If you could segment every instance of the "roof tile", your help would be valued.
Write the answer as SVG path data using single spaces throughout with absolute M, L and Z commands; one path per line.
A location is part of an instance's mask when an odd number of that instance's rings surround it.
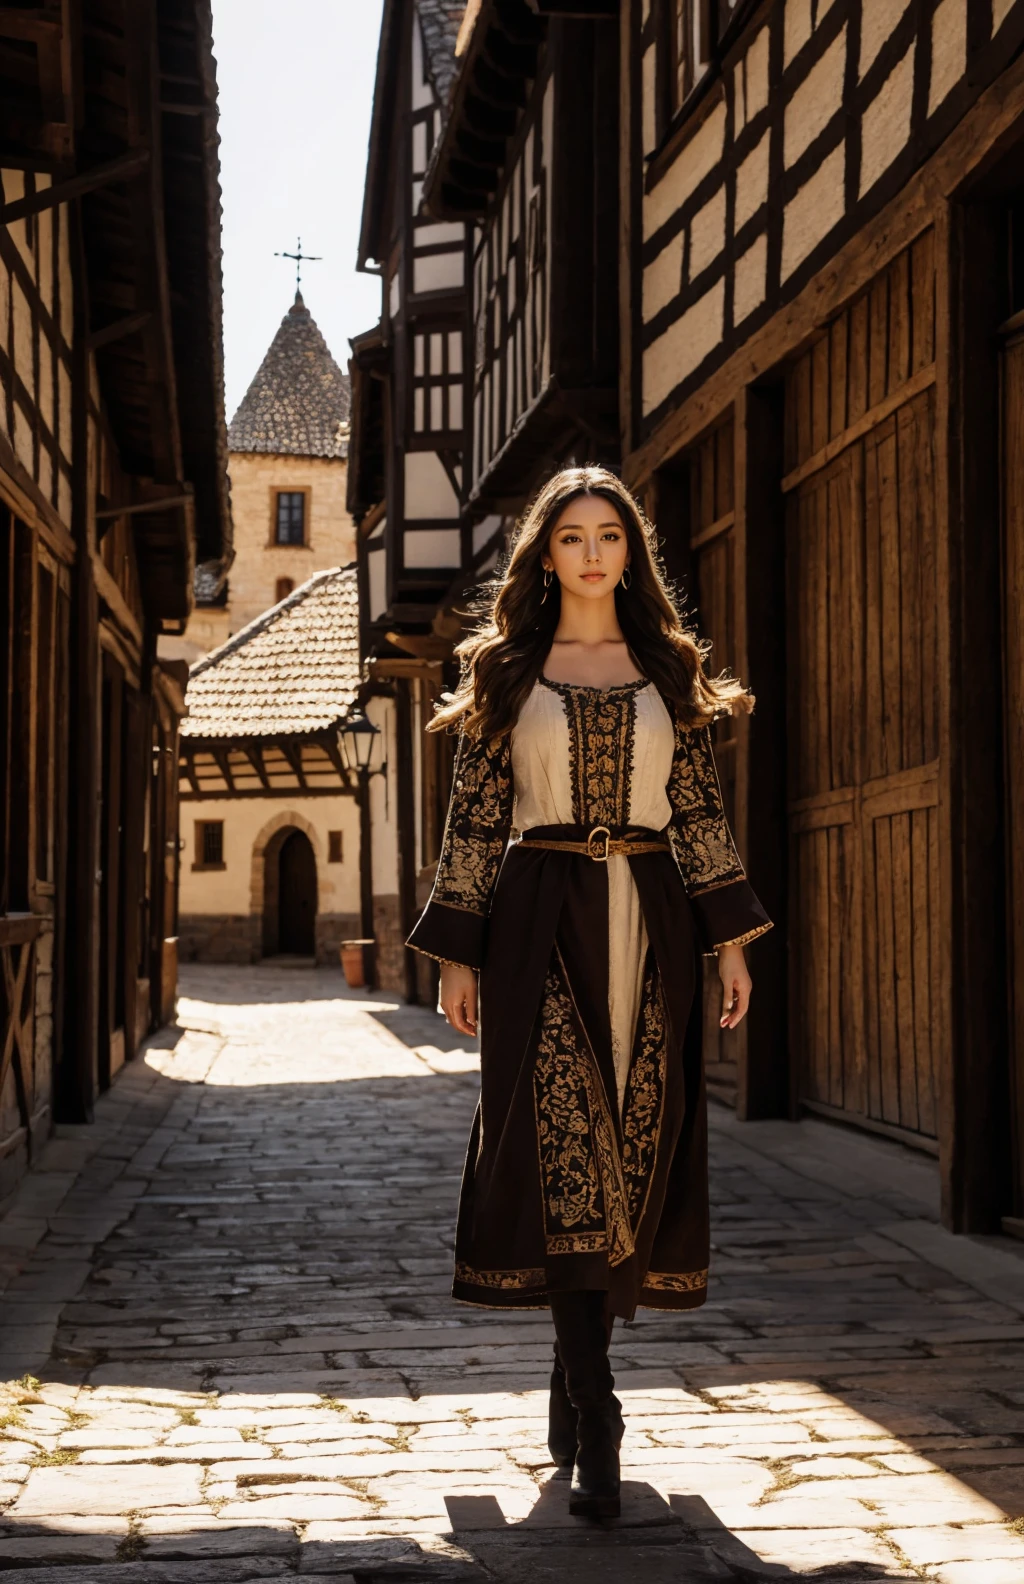
M 307 734 L 332 728 L 354 704 L 361 680 L 358 632 L 358 603 L 355 565 L 317 573 L 277 605 L 261 615 L 192 668 L 186 696 L 189 713 L 182 722 L 182 737 L 190 739 L 260 738 Z
M 350 381 L 337 365 L 320 331 L 298 292 L 228 429 L 230 451 L 329 457 L 347 456 L 350 403 Z

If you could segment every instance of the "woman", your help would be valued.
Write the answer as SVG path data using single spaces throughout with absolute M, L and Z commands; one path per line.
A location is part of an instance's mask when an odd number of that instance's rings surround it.
M 721 1027 L 735 1028 L 746 1013 L 751 988 L 742 945 L 772 927 L 743 873 L 724 815 L 708 732 L 716 713 L 753 707 L 738 681 L 704 675 L 701 648 L 683 628 L 656 562 L 652 530 L 623 484 L 603 468 L 565 469 L 544 486 L 519 528 L 490 619 L 462 644 L 463 679 L 430 726 L 461 730 L 450 808 L 434 890 L 409 944 L 441 961 L 441 1009 L 459 1032 L 476 1033 L 479 974 L 481 1097 L 467 1156 L 456 1242 L 455 1298 L 498 1308 L 551 1306 L 556 1336 L 548 1442 L 555 1463 L 574 1469 L 569 1511 L 600 1517 L 618 1513 L 622 1418 L 607 1358 L 612 1319 L 632 1317 L 637 1306 L 687 1310 L 705 1301 L 708 1258 L 706 1106 L 701 1057 L 700 953 L 716 950 L 724 993 Z

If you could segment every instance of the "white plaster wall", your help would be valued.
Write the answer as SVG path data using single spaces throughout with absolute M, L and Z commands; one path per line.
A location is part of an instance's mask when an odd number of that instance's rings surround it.
M 862 122 L 862 153 L 860 191 L 862 196 L 880 177 L 905 146 L 910 133 L 915 49 L 910 48 L 894 68 L 880 91 L 865 112 Z
M 285 796 L 280 798 L 208 799 L 181 802 L 180 827 L 182 842 L 180 881 L 180 911 L 182 915 L 247 915 L 252 911 L 253 853 L 262 833 L 281 815 L 297 815 L 296 824 L 310 836 L 316 858 L 318 889 L 318 913 L 357 913 L 359 908 L 359 820 L 354 797 L 330 797 Z M 198 820 L 224 820 L 224 870 L 195 870 L 195 825 Z M 343 831 L 343 863 L 327 863 L 328 845 L 327 834 L 331 830 Z

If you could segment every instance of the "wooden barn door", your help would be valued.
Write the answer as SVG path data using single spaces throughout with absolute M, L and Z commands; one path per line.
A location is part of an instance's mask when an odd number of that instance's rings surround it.
M 731 416 L 659 477 L 658 495 L 651 505 L 665 543 L 665 562 L 671 578 L 681 586 L 687 611 L 695 618 L 698 634 L 713 645 L 708 663 L 712 672 L 737 671 L 735 512 L 735 425 Z M 723 1035 L 720 1025 L 722 993 L 715 958 L 704 958 L 704 1063 L 709 1090 L 731 1105 L 736 1103 L 740 1065 L 746 1052 L 747 1026 Z M 739 726 L 734 716 L 717 721 L 713 728 L 714 750 L 727 815 L 742 847 L 737 811 Z
M 935 1072 L 947 1021 L 937 976 L 938 860 L 937 610 L 934 473 L 934 268 L 931 233 L 895 261 L 790 370 L 786 392 L 786 469 L 790 718 L 791 1030 L 798 1099 L 806 1107 L 932 1141 L 936 1133 Z

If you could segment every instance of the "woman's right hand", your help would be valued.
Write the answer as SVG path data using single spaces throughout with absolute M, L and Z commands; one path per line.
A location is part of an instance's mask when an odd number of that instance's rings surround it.
M 457 1031 L 466 1035 L 475 1036 L 477 1031 L 477 976 L 475 970 L 463 965 L 445 963 L 441 965 L 440 996 L 440 1006 L 449 1024 Z

